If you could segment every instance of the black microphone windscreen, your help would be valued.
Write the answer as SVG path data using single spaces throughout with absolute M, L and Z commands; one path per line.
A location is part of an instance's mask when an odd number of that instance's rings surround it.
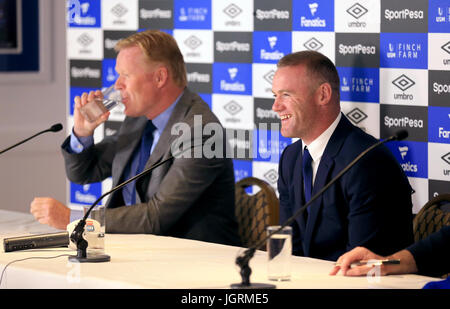
M 62 130 L 63 127 L 61 123 L 60 123 L 53 125 L 50 129 L 50 131 L 54 132 L 58 132 L 58 131 Z
M 404 130 L 400 130 L 398 131 L 397 131 L 395 135 L 394 134 L 396 140 L 400 141 L 401 140 L 406 139 L 408 136 L 408 131 Z

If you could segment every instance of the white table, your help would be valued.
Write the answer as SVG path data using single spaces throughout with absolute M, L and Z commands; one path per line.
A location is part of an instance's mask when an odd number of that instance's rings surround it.
M 228 289 L 231 283 L 237 283 L 241 281 L 238 268 L 234 264 L 237 255 L 243 248 L 176 238 L 151 235 L 106 234 L 106 253 L 112 257 L 109 263 L 70 263 L 67 257 L 46 260 L 32 259 L 11 264 L 6 271 L 0 288 L 107 288 L 197 289 Z M 399 275 L 370 278 L 360 277 L 328 276 L 333 264 L 329 261 L 300 257 L 292 257 L 292 280 L 287 282 L 276 282 L 277 289 L 362 289 L 373 288 L 420 289 L 428 282 L 441 279 L 416 275 Z M 6 264 L 12 261 L 29 257 L 48 257 L 64 254 L 76 254 L 76 252 L 65 248 L 40 249 L 4 253 L 3 248 L 3 238 L 30 234 L 54 232 L 55 230 L 36 222 L 31 215 L 22 213 L 0 210 L 0 238 L 2 246 L 0 254 L 0 274 Z M 250 263 L 252 269 L 251 282 L 272 283 L 266 279 L 266 252 L 258 250 Z

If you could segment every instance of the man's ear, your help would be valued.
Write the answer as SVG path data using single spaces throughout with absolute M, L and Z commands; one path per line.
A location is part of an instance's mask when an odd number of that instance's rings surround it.
M 316 92 L 316 94 L 318 101 L 321 104 L 319 105 L 324 105 L 328 104 L 331 100 L 333 92 L 333 91 L 330 84 L 328 83 L 322 83 L 318 88 Z
M 161 67 L 157 69 L 154 76 L 156 83 L 158 87 L 161 87 L 165 85 L 168 79 L 168 70 L 165 66 L 161 66 Z

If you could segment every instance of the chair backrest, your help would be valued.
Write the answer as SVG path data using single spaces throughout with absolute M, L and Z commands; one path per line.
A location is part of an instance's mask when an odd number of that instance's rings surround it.
M 433 233 L 438 231 L 444 226 L 450 225 L 450 194 L 440 194 L 432 199 L 426 203 L 414 218 L 413 223 L 414 238 L 416 242 L 427 237 Z
M 266 236 L 266 227 L 272 225 L 279 225 L 279 202 L 274 189 L 269 184 L 264 181 L 254 177 L 247 177 L 237 182 L 235 186 L 236 204 L 236 208 L 235 212 L 239 227 L 239 233 L 243 247 L 250 247 L 256 244 Z M 261 189 L 256 194 L 250 195 L 244 190 L 250 186 L 256 186 Z M 265 248 L 261 248 L 260 249 L 265 250 Z

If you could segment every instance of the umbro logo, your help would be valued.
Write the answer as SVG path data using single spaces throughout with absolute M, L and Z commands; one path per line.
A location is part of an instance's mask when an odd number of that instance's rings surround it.
M 358 108 L 355 108 L 348 113 L 346 115 L 353 123 L 357 124 L 361 122 L 367 118 L 368 116 Z
M 86 33 L 83 33 L 82 35 L 78 37 L 77 42 L 83 46 L 86 47 L 92 43 L 94 41 L 93 38 Z
M 243 108 L 238 103 L 234 101 L 230 101 L 230 102 L 223 106 L 223 107 L 230 115 L 234 116 L 240 112 Z
M 274 75 L 275 73 L 276 72 L 272 70 L 268 72 L 263 76 L 264 80 L 265 80 L 270 84 L 272 84 Z
M 403 74 L 391 82 L 398 88 L 403 91 L 405 91 L 414 85 L 415 85 L 415 82 L 405 75 Z
M 313 37 L 312 38 L 305 42 L 303 45 L 306 49 L 313 51 L 317 51 L 321 49 L 323 46 L 323 45 L 320 41 Z
M 367 13 L 368 11 L 366 8 L 358 3 L 356 3 L 353 5 L 348 9 L 347 8 L 347 13 L 349 14 L 356 19 L 358 19 Z
M 234 18 L 240 14 L 242 13 L 242 9 L 238 7 L 238 6 L 234 4 L 230 4 L 230 5 L 226 7 L 223 11 L 225 14 L 232 18 Z
M 269 183 L 274 184 L 277 182 L 278 178 L 278 172 L 273 169 L 271 169 L 263 175 L 264 177 Z
M 448 164 L 450 165 L 450 152 L 446 154 L 441 157 L 442 159 L 443 160 Z
M 128 11 L 127 8 L 120 3 L 118 3 L 118 4 L 113 7 L 112 7 L 111 11 L 113 15 L 114 15 L 118 18 L 120 18 L 124 16 Z
M 202 41 L 200 39 L 193 35 L 189 36 L 184 42 L 185 46 L 186 44 L 190 49 L 194 50 L 199 47 L 202 43 Z
M 441 47 L 443 50 L 450 54 L 450 41 L 446 43 L 442 46 Z

